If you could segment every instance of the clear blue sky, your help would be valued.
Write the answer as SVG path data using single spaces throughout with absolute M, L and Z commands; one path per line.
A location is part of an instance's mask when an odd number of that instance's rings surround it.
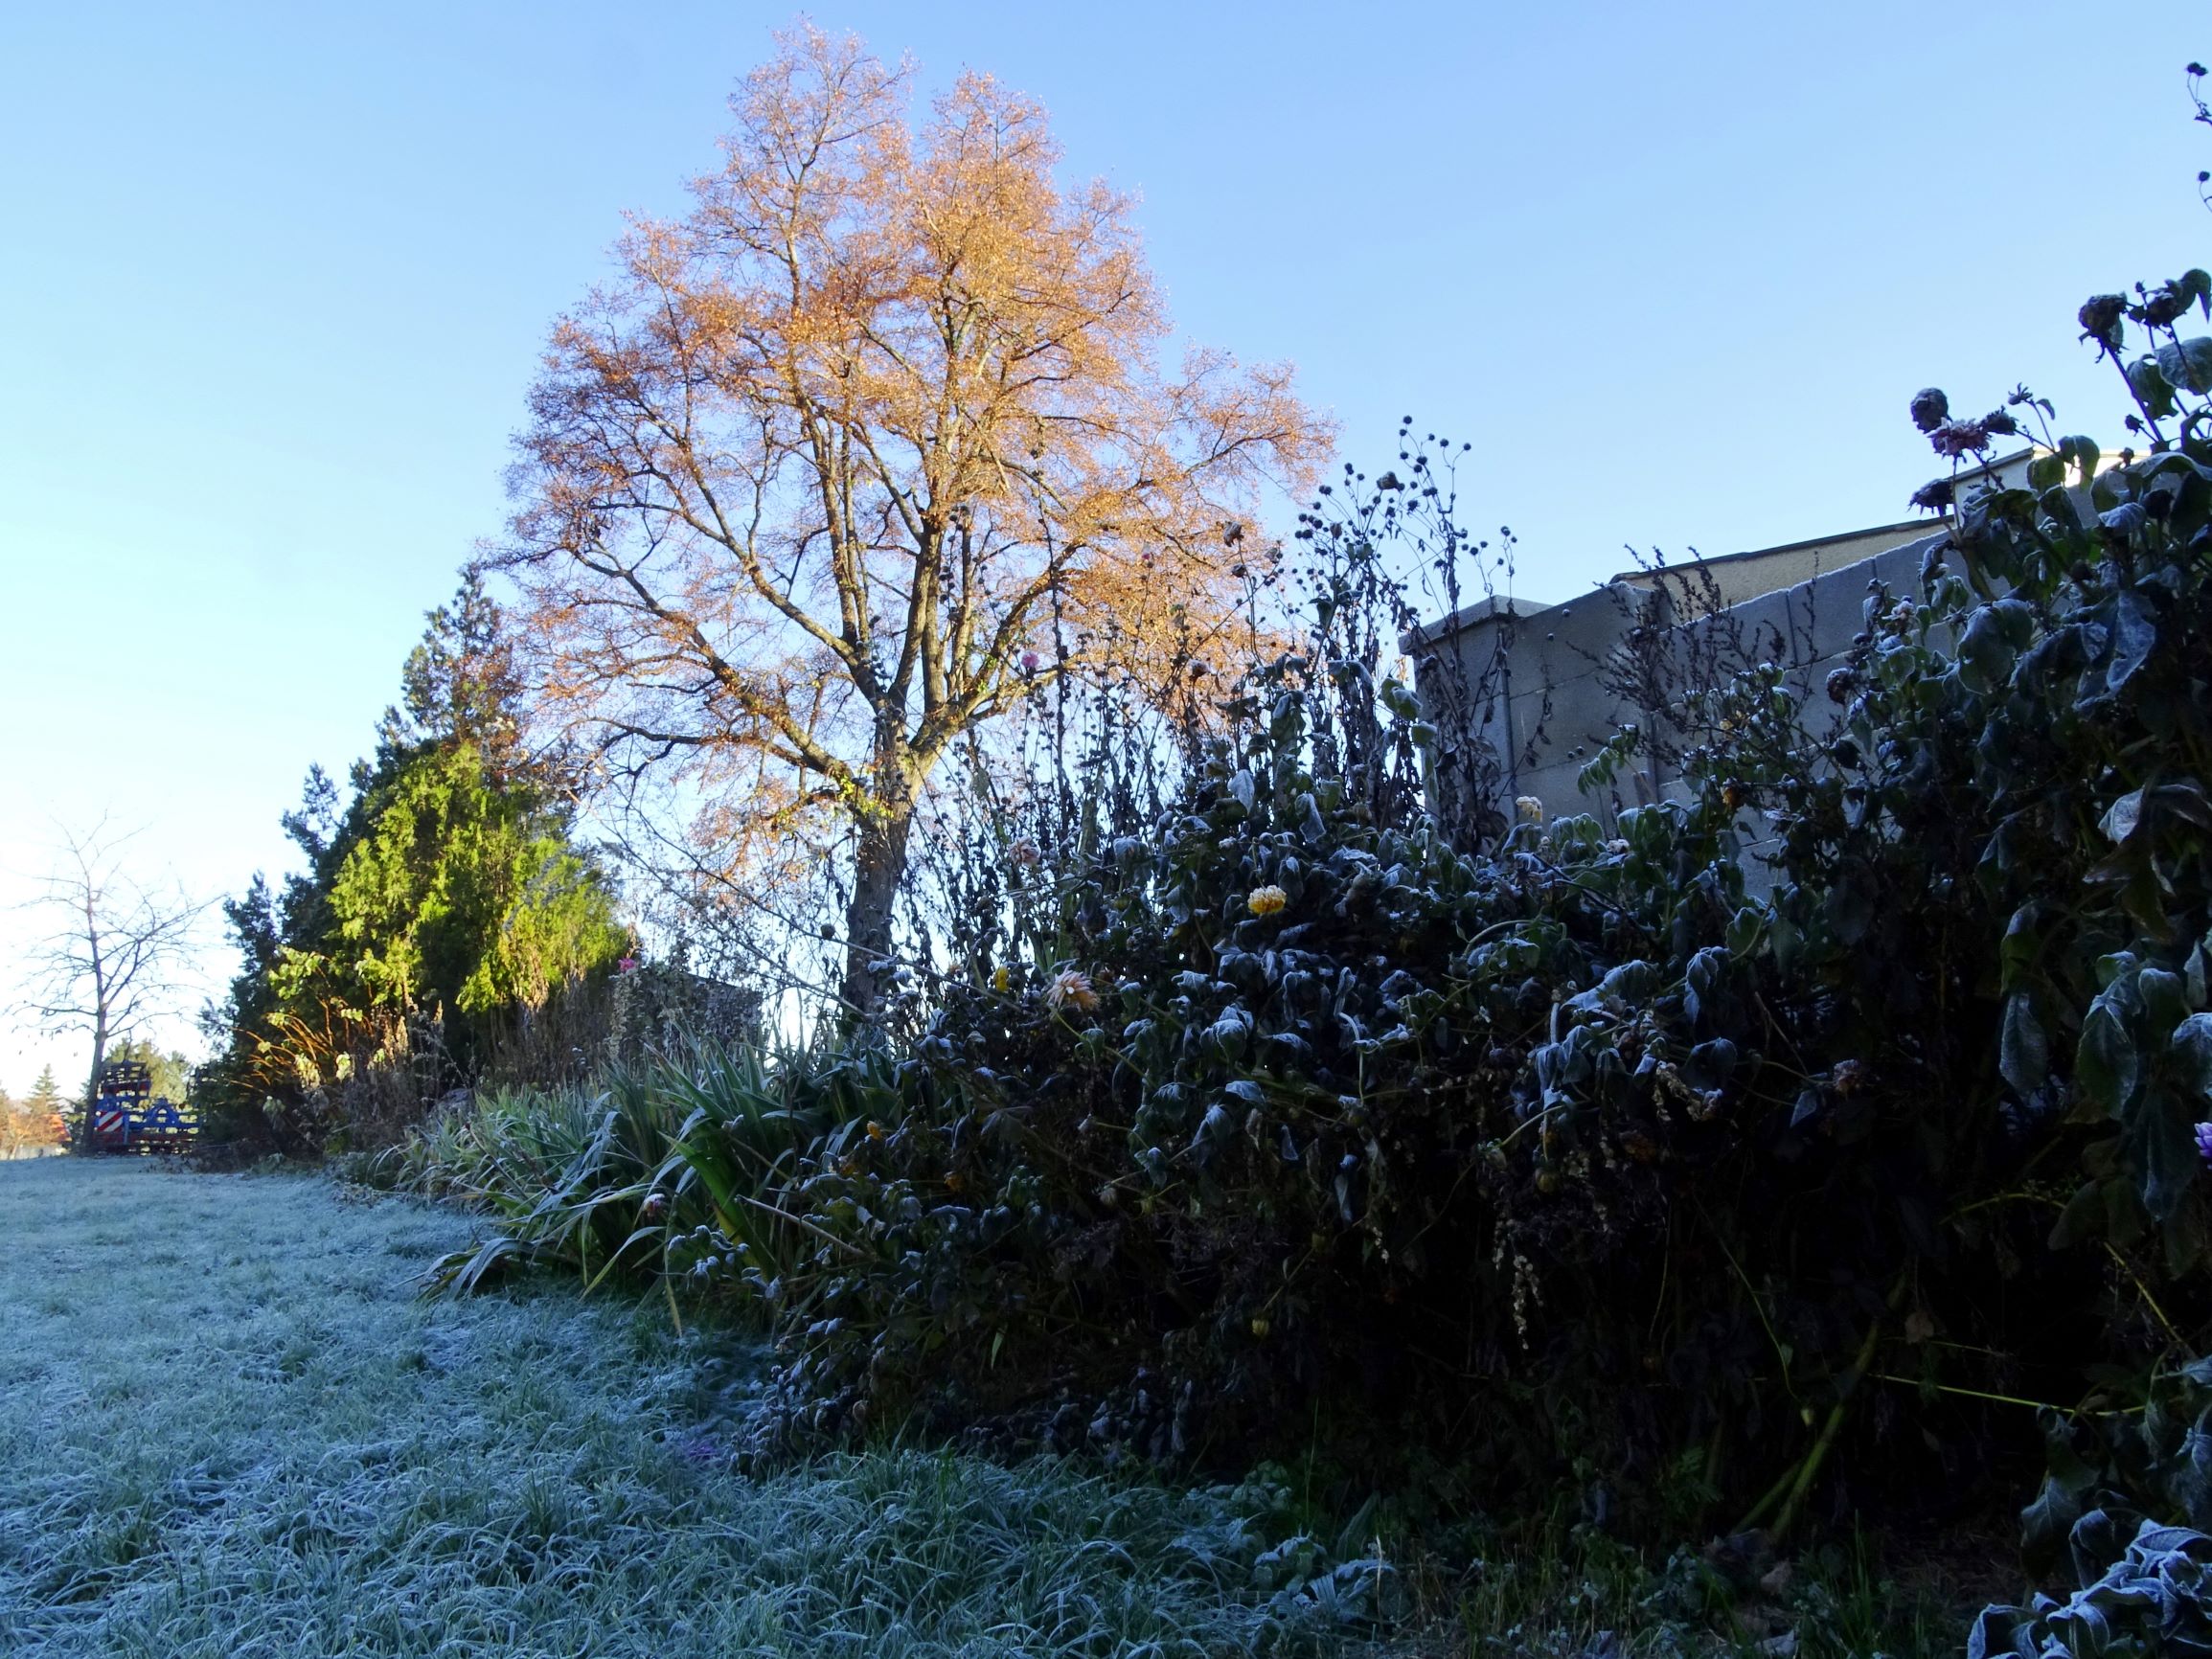
M 1623 565 L 1623 542 L 1721 553 L 1893 519 L 1931 468 L 1904 405 L 1927 382 L 1979 409 L 2025 377 L 2085 428 L 2118 442 L 2113 395 L 2073 339 L 2072 311 L 2087 292 L 2212 261 L 2194 172 L 2212 164 L 2212 131 L 2190 125 L 2180 65 L 2212 52 L 2212 15 L 2197 5 L 2135 4 L 2122 20 L 2074 3 L 1589 6 L 1012 5 L 821 4 L 812 14 L 942 80 L 964 64 L 990 70 L 1046 102 L 1075 171 L 1138 190 L 1152 261 L 1192 337 L 1299 364 L 1307 396 L 1341 419 L 1348 457 L 1383 454 L 1401 413 L 1477 446 L 1470 518 L 1523 537 L 1522 592 L 1562 598 Z M 677 210 L 684 178 L 712 165 L 728 90 L 791 12 L 763 4 L 138 6 L 46 3 L 0 10 L 0 904 L 39 866 L 51 818 L 148 820 L 148 857 L 213 892 L 284 861 L 276 822 L 311 760 L 340 769 L 366 747 L 405 650 L 473 542 L 502 525 L 501 471 L 546 322 L 597 278 L 623 209 Z M 79 1048 L 0 1029 L 0 1083 L 20 1092 L 43 1057 L 73 1067 Z M 0 912 L 0 957 L 23 921 Z

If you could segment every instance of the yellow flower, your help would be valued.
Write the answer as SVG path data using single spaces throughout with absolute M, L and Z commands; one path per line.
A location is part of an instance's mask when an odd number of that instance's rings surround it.
M 1012 975 L 1009 966 L 1001 966 L 994 970 L 991 979 L 992 989 L 1002 993 L 1010 990 L 1012 987 Z
M 1077 969 L 1063 969 L 1053 977 L 1045 991 L 1045 1002 L 1056 1011 L 1066 1010 L 1086 1013 L 1095 1011 L 1100 1003 L 1089 977 Z
M 1247 905 L 1253 915 L 1263 917 L 1281 911 L 1288 904 L 1288 895 L 1280 886 L 1268 885 L 1253 889 L 1247 898 Z
M 1545 818 L 1544 806 L 1540 799 L 1535 796 L 1523 795 L 1516 798 L 1515 803 L 1517 816 L 1523 823 L 1541 824 Z

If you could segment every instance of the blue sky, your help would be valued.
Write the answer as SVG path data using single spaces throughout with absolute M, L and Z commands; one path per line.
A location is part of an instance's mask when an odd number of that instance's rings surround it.
M 2212 130 L 2191 125 L 2180 65 L 2212 51 L 2212 17 L 2194 5 L 2138 4 L 2113 28 L 2078 4 L 1777 6 L 1001 5 L 821 4 L 815 19 L 919 58 L 926 86 L 970 64 L 1038 95 L 1053 113 L 1070 169 L 1137 190 L 1152 260 L 1189 335 L 1252 356 L 1295 359 L 1307 396 L 1341 420 L 1347 458 L 1383 455 L 1401 414 L 1476 445 L 1467 517 L 1520 534 L 1522 592 L 1562 598 L 1623 565 L 1622 543 L 1719 553 L 1892 520 L 1931 467 L 1904 406 L 1927 382 L 1978 409 L 2024 378 L 2059 401 L 2071 425 L 2119 441 L 2113 391 L 2073 338 L 2072 310 L 2088 292 L 2212 261 L 2194 173 L 2212 163 Z M 147 822 L 146 861 L 211 893 L 284 862 L 276 820 L 312 760 L 339 769 L 367 746 L 405 650 L 473 543 L 502 525 L 501 471 L 546 323 L 601 274 L 623 210 L 677 211 L 683 179 L 712 165 L 728 90 L 792 12 L 761 5 L 386 4 L 369 8 L 20 4 L 0 13 L 0 906 L 23 895 L 56 819 Z M 20 1092 L 44 1057 L 73 1067 L 79 1046 L 0 1027 L 0 1083 Z M 27 920 L 0 910 L 0 976 Z

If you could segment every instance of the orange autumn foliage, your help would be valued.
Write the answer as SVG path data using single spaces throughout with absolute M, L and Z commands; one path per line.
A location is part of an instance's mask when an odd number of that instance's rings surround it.
M 850 836 L 845 1001 L 863 1014 L 873 1003 L 914 814 L 947 747 L 1066 674 L 1115 671 L 1159 687 L 1178 661 L 1211 653 L 1237 599 L 1238 542 L 1266 483 L 1303 489 L 1325 457 L 1331 430 L 1293 395 L 1290 372 L 1197 349 L 1163 367 L 1171 328 L 1131 221 L 1131 199 L 1099 181 L 1064 188 L 1042 107 L 984 75 L 964 73 L 917 126 L 908 116 L 908 66 L 887 67 L 857 41 L 801 27 L 742 84 L 721 169 L 694 182 L 694 207 L 677 221 L 637 220 L 619 246 L 620 277 L 556 326 L 513 482 L 521 504 L 498 563 L 514 576 L 539 716 L 589 738 L 615 765 L 677 773 L 701 801 L 721 865 L 769 875 Z

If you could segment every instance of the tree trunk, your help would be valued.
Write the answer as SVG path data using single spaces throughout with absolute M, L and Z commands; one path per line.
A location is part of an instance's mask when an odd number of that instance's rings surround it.
M 847 959 L 841 990 L 846 1023 L 855 1027 L 874 1023 L 889 982 L 895 903 L 905 875 L 915 802 L 915 786 L 904 764 L 893 760 L 878 767 L 878 788 L 858 829 L 855 858 L 854 882 L 846 916 Z
M 92 1060 L 80 1116 L 80 1138 L 83 1148 L 89 1150 L 93 1144 L 93 1121 L 99 1094 L 99 1081 L 107 1043 L 110 998 L 105 954 L 103 949 L 100 920 L 95 910 L 92 885 L 88 876 L 83 915 L 93 990 L 93 1044 Z
M 93 1119 L 98 1098 L 99 1079 L 103 1065 L 107 1037 L 105 1001 L 103 992 L 96 1015 L 93 1036 L 93 1057 L 80 1118 L 80 1145 L 88 1150 L 93 1143 Z

